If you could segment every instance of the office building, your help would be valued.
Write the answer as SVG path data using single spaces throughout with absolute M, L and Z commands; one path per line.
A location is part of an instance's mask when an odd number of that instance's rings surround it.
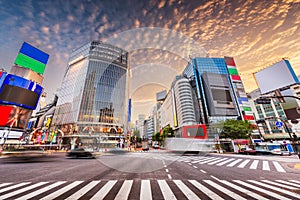
M 128 65 L 128 52 L 115 46 L 98 41 L 92 41 L 75 50 L 71 53 L 69 61 L 58 95 L 58 100 L 53 119 L 53 126 L 60 129 L 66 133 L 80 132 L 81 134 L 104 133 L 110 132 L 113 133 L 122 133 L 126 121 L 127 105 L 126 93 Z

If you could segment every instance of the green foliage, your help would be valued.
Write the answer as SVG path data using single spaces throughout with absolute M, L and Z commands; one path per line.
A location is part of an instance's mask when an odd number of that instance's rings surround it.
M 249 121 L 235 120 L 229 119 L 224 122 L 221 134 L 220 133 L 220 138 L 224 138 L 239 139 L 248 139 L 250 136 L 253 129 L 253 127 Z

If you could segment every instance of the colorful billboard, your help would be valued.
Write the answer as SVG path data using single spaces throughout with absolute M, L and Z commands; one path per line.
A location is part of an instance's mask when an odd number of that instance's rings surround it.
M 24 42 L 21 48 L 15 61 L 15 64 L 22 67 L 31 69 L 32 70 L 40 74 L 43 74 L 47 63 L 49 58 L 49 55 L 42 51 L 36 48 L 25 42 Z
M 5 79 L 0 89 L 0 103 L 4 104 L 15 105 L 25 108 L 32 109 L 33 111 L 36 107 L 38 103 L 38 101 L 42 93 L 43 88 L 41 86 L 34 82 L 25 79 L 21 77 L 10 74 L 8 74 Z
M 14 74 L 15 75 L 26 79 L 37 83 L 41 85 L 43 81 L 44 77 L 36 72 L 31 70 L 31 69 L 21 67 L 17 65 L 13 65 L 10 71 L 10 74 Z
M 297 77 L 288 60 L 281 60 L 281 61 L 274 64 L 254 74 L 256 80 L 262 94 L 266 94 L 276 90 L 278 89 L 282 89 L 295 84 L 300 83 Z
M 32 110 L 26 109 L 20 107 L 8 105 L 0 105 L 1 114 L 0 117 L 0 126 L 3 127 L 9 127 L 14 128 L 25 129 L 31 116 L 32 112 Z

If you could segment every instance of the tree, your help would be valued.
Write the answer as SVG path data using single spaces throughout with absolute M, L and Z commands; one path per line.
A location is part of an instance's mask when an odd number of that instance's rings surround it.
M 253 128 L 252 124 L 248 121 L 247 121 L 229 119 L 224 122 L 221 134 L 220 133 L 220 138 L 224 138 L 239 139 L 248 139 L 250 136 L 253 129 Z

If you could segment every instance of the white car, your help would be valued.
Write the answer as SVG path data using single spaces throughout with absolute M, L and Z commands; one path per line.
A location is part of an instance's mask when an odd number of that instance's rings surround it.
M 277 148 L 278 149 L 274 149 L 270 151 L 272 153 L 270 154 L 279 155 L 283 155 L 281 156 L 286 155 L 290 156 L 291 154 L 291 152 Z

